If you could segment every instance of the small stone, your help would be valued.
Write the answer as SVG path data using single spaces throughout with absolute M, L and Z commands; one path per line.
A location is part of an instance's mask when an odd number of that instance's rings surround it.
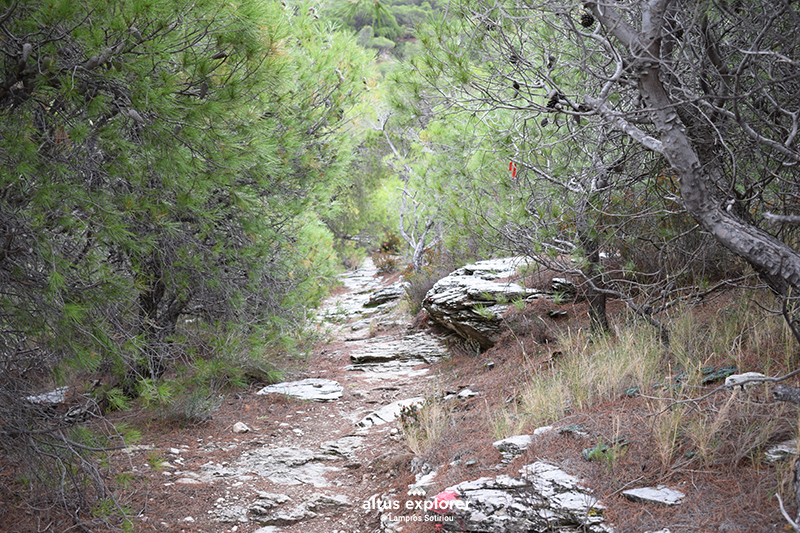
M 195 522 L 195 519 L 193 517 L 189 516 L 188 516 L 183 519 L 184 522 L 188 522 L 190 523 Z
M 392 421 L 399 417 L 402 409 L 407 408 L 413 405 L 424 405 L 425 399 L 421 397 L 416 397 L 403 400 L 399 400 L 391 403 L 372 413 L 356 424 L 361 427 L 369 427 L 384 424 Z
M 202 481 L 192 478 L 188 477 L 184 477 L 179 479 L 178 479 L 174 482 L 177 484 L 184 484 L 188 485 L 193 484 L 202 484 Z
M 730 375 L 725 379 L 725 386 L 730 388 L 732 390 L 742 390 L 747 391 L 759 385 L 763 385 L 763 382 L 747 382 L 751 379 L 767 378 L 764 374 L 757 372 L 746 372 L 746 373 Z M 742 386 L 739 384 L 745 382 Z
M 793 458 L 798 453 L 798 444 L 796 440 L 788 440 L 770 448 L 770 449 L 765 452 L 765 459 L 769 462 L 775 463 L 776 462 L 785 461 Z
M 434 484 L 435 478 L 439 470 L 433 470 L 424 474 L 420 473 L 416 474 L 414 484 L 408 485 L 409 495 L 420 495 L 421 492 L 423 495 L 427 494 L 428 490 L 432 488 Z
M 674 506 L 680 504 L 685 497 L 685 494 L 679 491 L 662 486 L 656 487 L 646 487 L 627 490 L 622 492 L 623 496 L 634 502 L 657 503 L 669 506 Z
M 464 389 L 460 391 L 456 396 L 460 399 L 466 399 L 477 396 L 478 394 L 479 393 L 475 392 L 468 388 L 464 388 Z
M 533 441 L 533 435 L 517 435 L 494 442 L 493 445 L 500 453 L 512 455 L 521 455 Z
M 239 434 L 246 433 L 250 431 L 250 429 L 245 423 L 241 422 L 236 422 L 233 426 L 233 432 Z

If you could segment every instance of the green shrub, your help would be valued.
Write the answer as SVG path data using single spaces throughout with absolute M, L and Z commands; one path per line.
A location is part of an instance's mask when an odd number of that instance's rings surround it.
M 373 261 L 379 273 L 388 273 L 397 272 L 399 265 L 399 257 L 386 252 L 378 252 L 373 257 Z
M 300 306 L 316 307 L 327 294 L 336 277 L 341 270 L 338 256 L 333 246 L 334 238 L 330 230 L 314 214 L 307 214 L 299 225 L 295 249 L 297 261 L 293 274 L 298 281 L 296 288 L 289 295 L 285 304 L 291 307 Z
M 381 252 L 390 254 L 394 254 L 398 253 L 403 243 L 402 239 L 400 237 L 396 232 L 387 230 L 381 243 Z

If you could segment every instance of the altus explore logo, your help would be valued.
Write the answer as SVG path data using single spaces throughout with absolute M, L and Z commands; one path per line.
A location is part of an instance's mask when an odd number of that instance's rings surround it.
M 375 495 L 362 503 L 362 509 L 369 511 L 382 511 L 380 512 L 406 510 L 410 511 L 415 510 L 432 511 L 435 513 L 447 513 L 459 510 L 467 510 L 470 503 L 459 499 L 457 493 L 450 491 L 446 491 L 436 495 L 432 500 L 409 500 L 402 504 L 397 500 L 385 500 Z M 414 496 L 423 497 L 427 494 L 423 488 L 414 488 L 409 491 L 409 495 Z

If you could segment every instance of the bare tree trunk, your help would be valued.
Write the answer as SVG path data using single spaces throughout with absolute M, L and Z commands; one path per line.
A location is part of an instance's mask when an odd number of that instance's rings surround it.
M 408 190 L 409 179 L 416 174 L 409 164 L 403 162 L 403 172 L 398 172 L 405 186 L 402 190 L 402 199 L 399 216 L 399 230 L 402 237 L 412 249 L 412 266 L 415 272 L 421 270 L 423 261 L 429 232 L 434 228 L 435 219 L 431 218 L 427 220 L 423 230 L 419 234 L 419 224 L 420 220 L 417 216 L 417 210 L 420 204 L 415 200 L 413 195 Z M 404 160 L 386 130 L 386 126 L 392 115 L 388 115 L 380 126 L 389 147 L 398 160 Z M 405 221 L 406 211 L 406 197 L 410 198 L 414 205 L 412 221 L 407 230 Z
M 601 116 L 605 115 L 617 129 L 623 131 L 646 147 L 659 152 L 666 158 L 679 179 L 681 196 L 687 212 L 726 248 L 749 263 L 777 294 L 786 296 L 791 288 L 800 289 L 800 253 L 768 233 L 744 221 L 727 209 L 727 198 L 719 198 L 712 192 L 713 180 L 701 163 L 676 110 L 676 106 L 665 89 L 661 79 L 661 65 L 665 63 L 661 47 L 664 16 L 670 4 L 669 0 L 660 2 L 651 1 L 643 4 L 642 24 L 640 32 L 625 21 L 612 6 L 587 3 L 592 12 L 615 37 L 627 47 L 638 82 L 639 92 L 658 132 L 660 140 L 649 136 L 633 125 L 603 109 L 603 102 L 596 100 L 588 102 Z M 800 153 L 792 152 L 788 155 L 800 162 Z
M 655 67 L 643 72 L 640 77 L 640 92 L 647 103 L 657 128 L 661 132 L 662 152 L 676 173 L 680 181 L 681 196 L 688 213 L 724 246 L 747 261 L 777 294 L 786 295 L 790 286 L 800 290 L 800 253 L 763 230 L 746 223 L 723 208 L 724 202 L 714 196 L 710 188 L 711 179 L 703 168 L 685 133 L 674 107 L 659 78 L 659 69 Z
M 588 261 L 588 267 L 584 273 L 588 281 L 585 292 L 589 307 L 589 313 L 591 329 L 596 332 L 608 332 L 610 328 L 606 311 L 606 303 L 607 297 L 603 290 L 602 265 L 600 261 L 600 252 L 597 238 L 592 234 L 587 221 L 587 210 L 589 206 L 592 192 L 588 194 L 580 201 L 576 209 L 576 226 L 581 245 Z

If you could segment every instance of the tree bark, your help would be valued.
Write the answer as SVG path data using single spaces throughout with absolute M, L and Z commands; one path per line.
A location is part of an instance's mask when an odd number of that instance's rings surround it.
M 604 333 L 610 331 L 606 308 L 607 295 L 602 291 L 603 287 L 602 265 L 600 259 L 600 252 L 597 238 L 593 236 L 587 220 L 587 211 L 589 207 L 591 192 L 579 202 L 576 211 L 576 227 L 581 245 L 588 261 L 588 266 L 584 274 L 588 281 L 585 292 L 589 307 L 590 326 L 593 332 Z
M 590 1 L 586 4 L 596 18 L 627 48 L 630 55 L 628 62 L 638 80 L 638 89 L 660 137 L 660 142 L 646 143 L 629 131 L 632 127 L 623 120 L 621 125 L 612 121 L 612 125 L 626 133 L 646 147 L 659 151 L 667 160 L 679 179 L 681 198 L 688 213 L 726 248 L 749 263 L 768 285 L 779 295 L 785 296 L 793 289 L 800 289 L 800 253 L 768 233 L 745 221 L 726 209 L 727 198 L 717 198 L 712 189 L 713 179 L 704 168 L 677 112 L 677 108 L 662 83 L 660 66 L 668 60 L 662 56 L 661 39 L 665 22 L 664 15 L 670 7 L 670 0 L 651 0 L 643 3 L 641 31 L 628 24 L 617 10 L 609 4 L 599 5 Z M 603 116 L 604 102 L 589 102 Z M 800 153 L 792 151 L 790 156 L 800 162 Z M 633 133 L 642 134 L 636 127 Z
M 660 132 L 663 154 L 679 178 L 681 195 L 686 209 L 696 221 L 730 251 L 746 260 L 775 292 L 785 296 L 790 286 L 800 290 L 800 253 L 763 230 L 746 223 L 722 207 L 724 203 L 711 192 L 709 185 L 712 180 L 704 170 L 687 136 L 676 111 L 659 78 L 660 69 L 655 66 L 641 72 L 639 85 L 641 94 L 647 104 L 656 126 Z

